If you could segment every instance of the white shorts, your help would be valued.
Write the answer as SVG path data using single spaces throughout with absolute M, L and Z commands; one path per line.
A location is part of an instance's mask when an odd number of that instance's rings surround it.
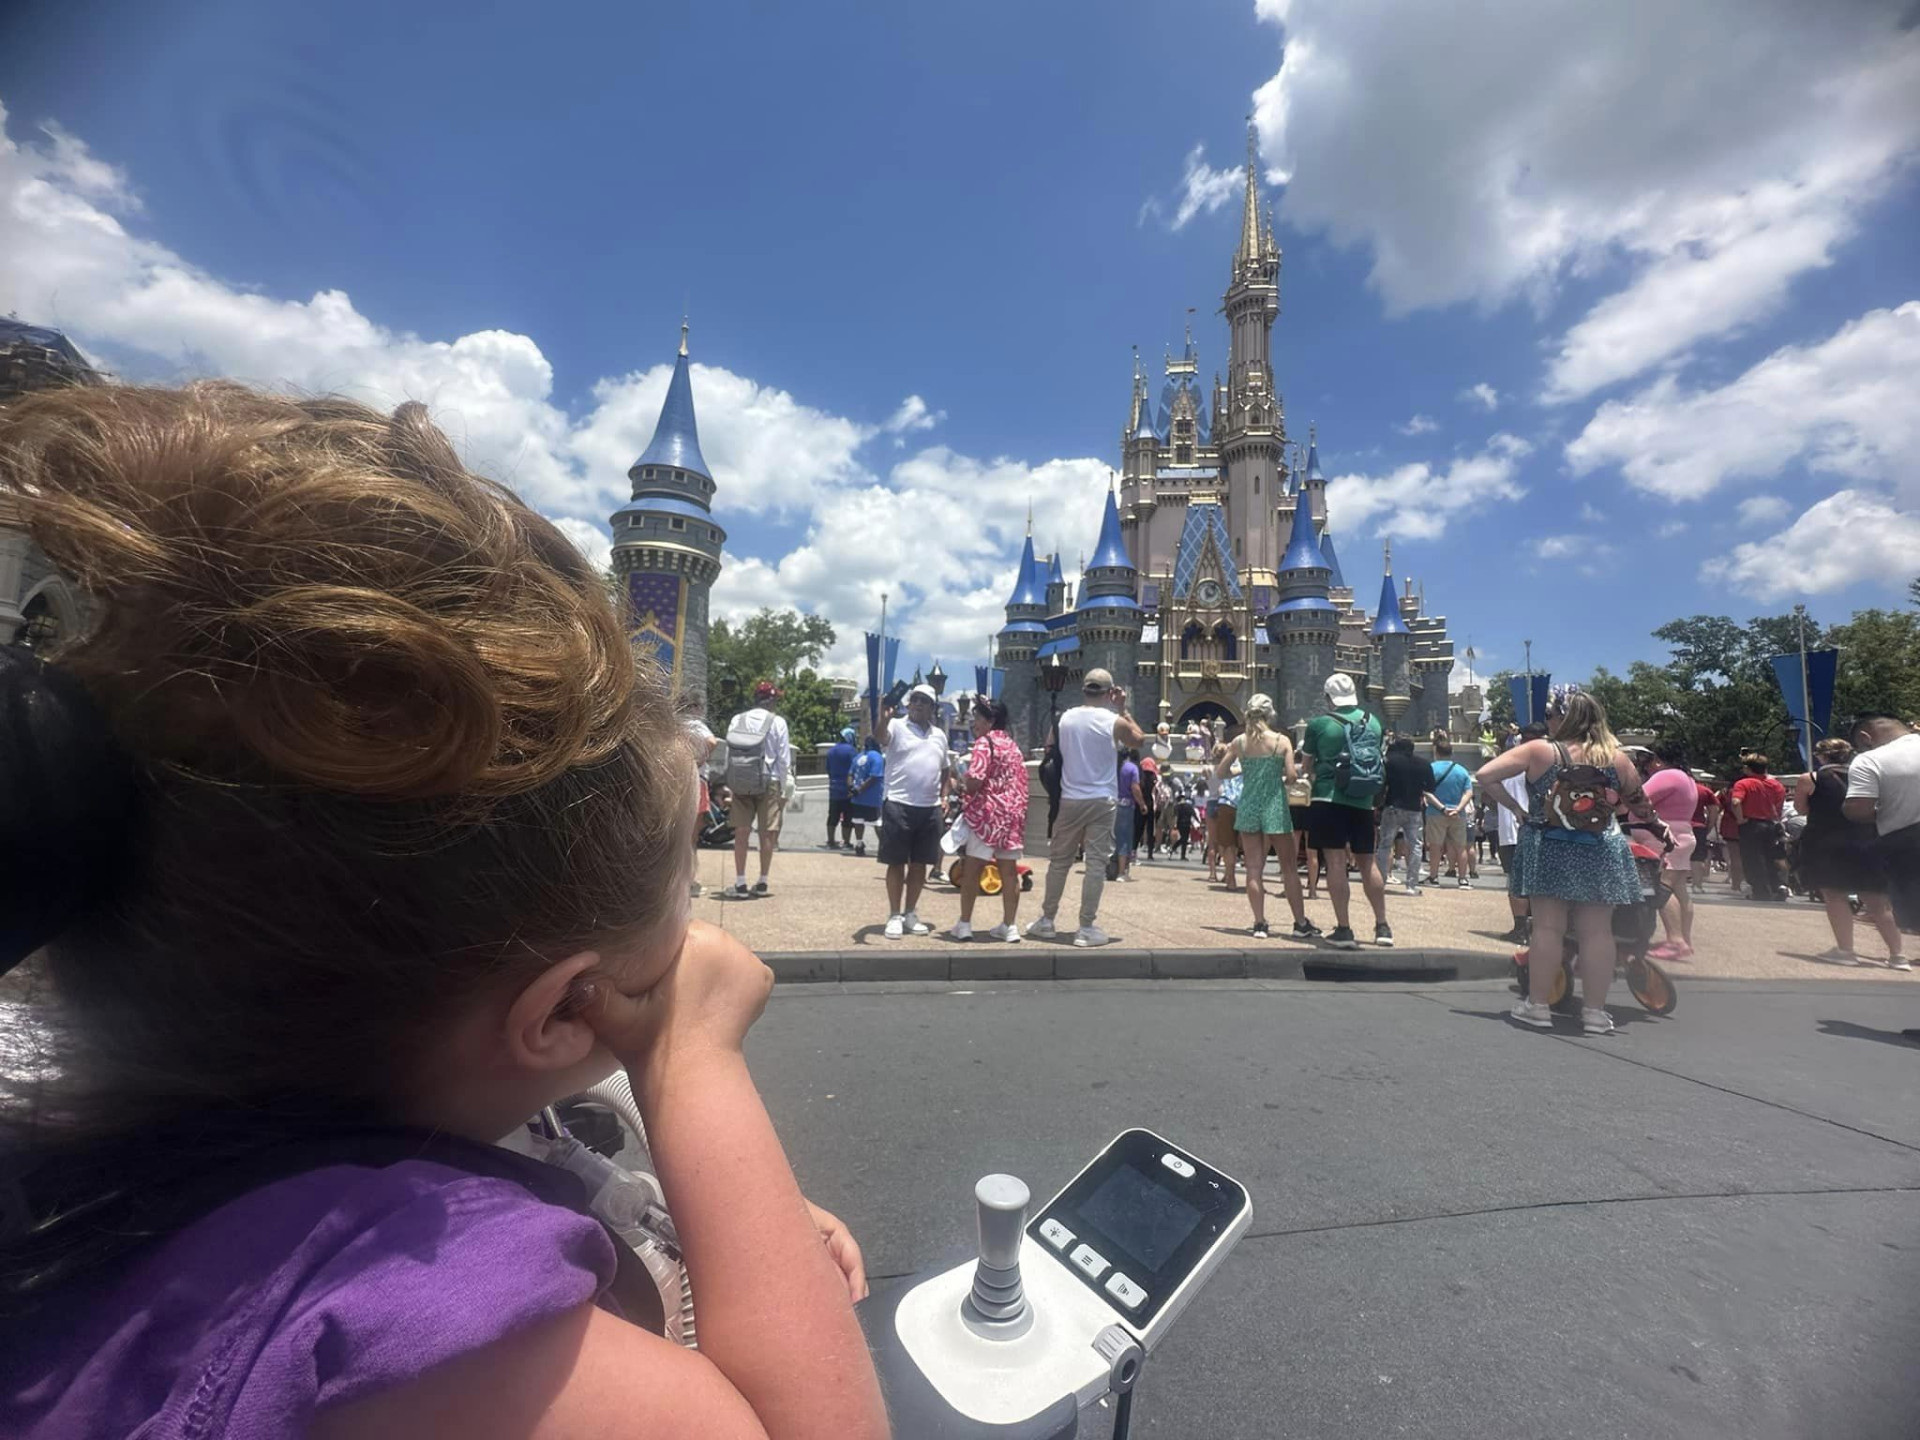
M 970 837 L 966 843 L 963 852 L 965 856 L 981 861 L 998 860 L 1010 862 L 1018 862 L 1022 852 L 1018 850 L 999 850 L 977 837 Z

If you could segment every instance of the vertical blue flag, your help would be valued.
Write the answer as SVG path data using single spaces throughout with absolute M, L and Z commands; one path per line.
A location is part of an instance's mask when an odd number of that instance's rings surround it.
M 1550 689 L 1550 675 L 1536 672 L 1532 677 L 1532 696 L 1528 695 L 1527 675 L 1510 676 L 1508 682 L 1516 723 L 1524 726 L 1531 723 L 1544 723 Z
M 880 637 L 872 632 L 864 632 L 867 663 L 867 696 L 870 734 L 878 729 L 878 708 L 881 689 L 879 682 L 879 665 Z
M 1829 734 L 1837 670 L 1838 650 L 1807 651 L 1804 683 L 1801 668 L 1801 656 L 1797 653 L 1773 656 L 1771 662 L 1789 717 L 1793 723 L 1799 747 L 1804 751 L 1810 748 L 1806 738 L 1810 728 L 1812 740 L 1817 741 Z M 1811 767 L 1811 754 L 1802 754 L 1802 764 Z
M 990 695 L 989 668 L 983 665 L 974 666 L 976 681 L 975 689 L 977 694 Z
M 888 637 L 885 641 L 884 672 L 884 690 L 891 691 L 895 683 L 900 641 L 899 637 Z

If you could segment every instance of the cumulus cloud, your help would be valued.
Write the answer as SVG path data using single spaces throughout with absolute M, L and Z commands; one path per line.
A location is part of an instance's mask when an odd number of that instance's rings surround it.
M 1412 540 L 1438 539 L 1452 522 L 1502 500 L 1518 499 L 1525 492 L 1516 479 L 1520 462 L 1533 448 L 1522 438 L 1503 432 L 1493 437 L 1478 455 L 1455 458 L 1443 468 L 1424 462 L 1409 463 L 1379 475 L 1348 473 L 1329 479 L 1327 493 L 1329 523 L 1341 532 L 1362 528 L 1377 535 Z
M 1440 427 L 1437 421 L 1426 415 L 1416 413 L 1409 421 L 1395 427 L 1401 435 L 1416 436 L 1437 431 Z
M 1676 500 L 1700 499 L 1732 480 L 1774 478 L 1794 463 L 1848 480 L 1898 484 L 1909 504 L 1920 504 L 1920 301 L 1910 301 L 1896 309 L 1870 311 L 1818 344 L 1782 347 L 1723 387 L 1689 391 L 1668 375 L 1630 399 L 1607 401 L 1564 451 L 1576 476 L 1611 464 L 1635 487 Z
M 625 473 L 650 439 L 671 373 L 669 364 L 599 380 L 578 420 L 553 402 L 553 369 L 532 337 L 486 328 L 448 341 L 424 338 L 378 324 L 337 289 L 302 300 L 270 296 L 215 276 L 121 223 L 139 209 L 129 177 L 57 127 L 24 144 L 10 139 L 0 110 L 0 311 L 58 325 L 127 373 L 163 379 L 215 373 L 282 390 L 347 393 L 385 408 L 410 398 L 425 401 L 471 465 L 506 482 L 551 517 L 596 565 L 606 565 L 611 546 L 603 518 L 631 494 Z M 877 426 L 838 415 L 722 367 L 695 363 L 691 372 L 703 452 L 719 483 L 718 519 L 735 532 L 714 598 L 715 614 L 738 616 L 762 605 L 796 606 L 831 617 L 843 637 L 827 663 L 854 672 L 861 629 L 877 617 L 881 592 L 890 595 L 889 626 L 915 653 L 984 657 L 987 634 L 999 627 L 1031 501 L 1037 536 L 1070 552 L 1095 541 L 1109 471 L 1097 460 L 979 460 L 938 446 L 900 456 L 883 475 L 862 453 L 875 438 L 923 434 L 945 417 L 912 394 Z M 790 552 L 756 556 L 739 543 L 739 516 L 760 517 L 772 534 L 802 535 Z
M 1469 401 L 1482 405 L 1489 414 L 1498 408 L 1501 396 L 1493 386 L 1485 382 L 1479 382 L 1461 391 L 1459 397 L 1462 401 Z
M 1478 0 L 1451 6 L 1408 0 L 1259 0 L 1260 14 L 1284 30 L 1281 68 L 1254 96 L 1263 153 L 1296 177 L 1281 206 L 1292 225 L 1368 251 L 1373 283 L 1391 314 L 1467 301 L 1491 307 L 1522 297 L 1543 310 L 1569 278 L 1602 282 L 1606 290 L 1552 348 L 1544 395 L 1564 401 L 1622 381 L 1769 314 L 1795 276 L 1828 263 L 1920 146 L 1920 27 L 1911 26 L 1908 0 L 1809 5 L 1800 0 L 1616 0 Z
M 1689 528 L 1687 522 L 1679 520 L 1672 520 L 1661 523 L 1655 530 L 1656 539 L 1671 539 L 1687 532 Z
M 1738 544 L 1730 554 L 1710 560 L 1702 568 L 1702 579 L 1723 582 L 1756 599 L 1767 602 L 1837 590 L 1865 582 L 1903 584 L 1912 577 L 1920 550 L 1920 514 L 1895 508 L 1885 497 L 1845 488 L 1810 507 L 1793 525 L 1762 542 Z

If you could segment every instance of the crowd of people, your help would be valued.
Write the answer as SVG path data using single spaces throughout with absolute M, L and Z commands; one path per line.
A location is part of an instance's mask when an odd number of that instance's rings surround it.
M 1655 960 L 1692 958 L 1699 900 L 1723 870 L 1732 894 L 1780 904 L 1795 890 L 1824 905 L 1836 943 L 1820 959 L 1869 964 L 1854 946 L 1857 917 L 1881 936 L 1890 968 L 1909 969 L 1900 930 L 1916 926 L 1913 899 L 1900 900 L 1892 849 L 1907 846 L 1912 732 L 1886 733 L 1898 720 L 1865 716 L 1851 738 L 1820 741 L 1813 770 L 1781 781 L 1762 752 L 1744 752 L 1738 774 L 1717 785 L 1691 767 L 1679 741 L 1626 745 L 1613 736 L 1597 699 L 1563 686 L 1545 723 L 1512 726 L 1475 770 L 1442 731 L 1423 738 L 1385 732 L 1343 674 L 1326 681 L 1324 711 L 1308 722 L 1298 744 L 1277 726 L 1271 698 L 1255 695 L 1242 730 L 1229 737 L 1223 723 L 1144 730 L 1105 671 L 1089 671 L 1079 703 L 1056 719 L 1038 771 L 1047 799 L 1047 861 L 1040 915 L 1023 933 L 1053 937 L 1072 866 L 1084 865 L 1073 944 L 1107 944 L 1098 916 L 1104 885 L 1133 883 L 1136 864 L 1200 853 L 1208 882 L 1245 894 L 1254 939 L 1270 938 L 1269 892 L 1277 878 L 1294 938 L 1358 949 L 1353 891 L 1365 900 L 1374 945 L 1392 947 L 1388 885 L 1409 899 L 1434 886 L 1469 887 L 1496 863 L 1507 895 L 1513 944 L 1553 949 L 1564 926 L 1598 928 L 1597 909 L 1639 900 L 1640 882 L 1621 879 L 1617 851 L 1537 850 L 1539 832 L 1594 833 L 1534 814 L 1540 795 L 1564 770 L 1605 771 L 1605 814 L 1622 844 L 1643 844 L 1664 874 Z M 828 848 L 866 855 L 865 826 L 877 823 L 888 892 L 885 938 L 930 934 L 918 908 L 929 875 L 950 855 L 962 911 L 948 936 L 969 941 L 984 876 L 998 872 L 1001 916 L 985 937 L 1016 944 L 1030 784 L 1003 705 L 983 695 L 971 701 L 971 748 L 950 749 L 929 685 L 908 692 L 904 716 L 888 706 L 863 746 L 849 727 L 826 755 Z M 765 894 L 793 764 L 776 686 L 766 683 L 728 729 L 727 751 L 707 772 L 732 795 L 735 896 Z M 1324 889 L 1333 922 L 1324 932 L 1307 911 Z M 760 837 L 760 874 L 747 886 L 750 831 Z M 712 734 L 692 721 L 698 751 L 720 754 Z

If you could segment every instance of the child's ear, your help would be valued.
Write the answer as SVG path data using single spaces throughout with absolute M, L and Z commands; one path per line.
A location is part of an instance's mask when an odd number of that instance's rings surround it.
M 508 1011 L 506 1038 L 514 1063 L 533 1070 L 568 1070 L 584 1061 L 598 1042 L 595 1033 L 578 1014 L 576 983 L 599 965 L 602 957 L 595 951 L 582 951 L 543 969 L 514 999 Z

